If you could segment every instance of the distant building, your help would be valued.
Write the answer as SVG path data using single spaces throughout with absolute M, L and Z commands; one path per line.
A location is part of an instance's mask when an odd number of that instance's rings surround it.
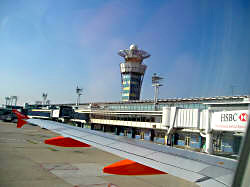
M 35 101 L 35 105 L 42 105 L 42 101 Z
M 139 50 L 137 46 L 133 44 L 132 44 L 129 49 L 121 50 L 117 53 L 125 59 L 125 62 L 121 63 L 120 65 L 121 77 L 122 97 L 122 101 L 137 100 L 141 99 L 140 98 L 141 87 L 143 80 L 143 79 L 147 66 L 143 64 L 142 63 L 144 59 L 150 57 L 150 55 L 146 52 L 142 50 Z

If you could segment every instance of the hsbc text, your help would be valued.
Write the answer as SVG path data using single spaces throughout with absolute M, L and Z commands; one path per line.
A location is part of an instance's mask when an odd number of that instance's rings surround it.
M 238 117 L 237 113 L 233 114 L 221 114 L 221 122 L 226 122 L 229 121 L 227 122 L 233 121 L 237 121 L 237 115 Z

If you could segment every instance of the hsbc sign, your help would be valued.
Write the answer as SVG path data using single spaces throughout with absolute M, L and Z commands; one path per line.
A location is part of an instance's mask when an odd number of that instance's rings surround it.
M 236 112 L 234 114 L 228 113 L 230 114 L 226 113 L 222 113 L 221 116 L 221 122 L 236 121 L 241 120 L 239 121 L 246 122 L 248 119 L 248 114 L 246 113 L 240 113 L 240 114 Z
M 212 129 L 216 130 L 233 131 L 243 131 L 246 129 L 248 118 L 248 110 L 237 110 L 233 111 L 215 112 L 212 113 L 212 118 L 211 123 Z

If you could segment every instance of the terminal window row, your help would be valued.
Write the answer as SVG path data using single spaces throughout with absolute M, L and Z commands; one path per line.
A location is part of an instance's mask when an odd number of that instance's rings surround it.
M 142 122 L 150 122 L 161 123 L 162 121 L 162 116 L 153 116 L 137 115 L 117 115 L 101 114 L 91 114 L 90 118 L 91 117 L 93 119 L 97 119 L 114 120 L 125 121 Z
M 133 104 L 123 104 L 119 105 L 108 105 L 107 108 L 111 110 L 129 110 L 146 111 L 153 111 L 155 108 L 154 104 L 137 104 L 139 105 Z M 162 110 L 162 107 L 177 107 L 187 109 L 207 109 L 207 105 L 202 104 L 198 103 L 186 104 L 180 104 L 176 103 L 174 104 L 158 104 L 156 108 L 158 109 L 156 110 Z M 128 96 L 125 96 L 124 99 L 128 99 Z

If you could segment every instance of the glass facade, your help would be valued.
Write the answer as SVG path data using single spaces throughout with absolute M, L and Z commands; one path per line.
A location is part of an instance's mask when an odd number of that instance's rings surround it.
M 146 122 L 161 123 L 162 121 L 162 117 L 161 115 L 157 116 L 153 116 L 142 114 L 114 114 L 102 113 L 104 114 L 98 113 L 100 114 L 91 114 L 90 118 L 91 117 L 93 119 L 97 119 L 114 120 L 125 121 L 142 122 Z
M 122 100 L 125 101 L 134 100 L 138 100 L 140 99 L 141 81 L 141 75 L 135 74 L 136 73 L 131 73 L 129 74 L 122 74 Z
M 126 111 L 154 111 L 155 109 L 155 107 L 153 103 L 135 103 L 127 104 L 123 103 L 125 104 L 111 104 L 106 107 L 109 110 Z M 158 104 L 156 107 L 156 109 L 160 111 L 164 107 L 177 107 L 185 109 L 207 109 L 208 106 L 200 103 L 163 103 L 162 104 Z

